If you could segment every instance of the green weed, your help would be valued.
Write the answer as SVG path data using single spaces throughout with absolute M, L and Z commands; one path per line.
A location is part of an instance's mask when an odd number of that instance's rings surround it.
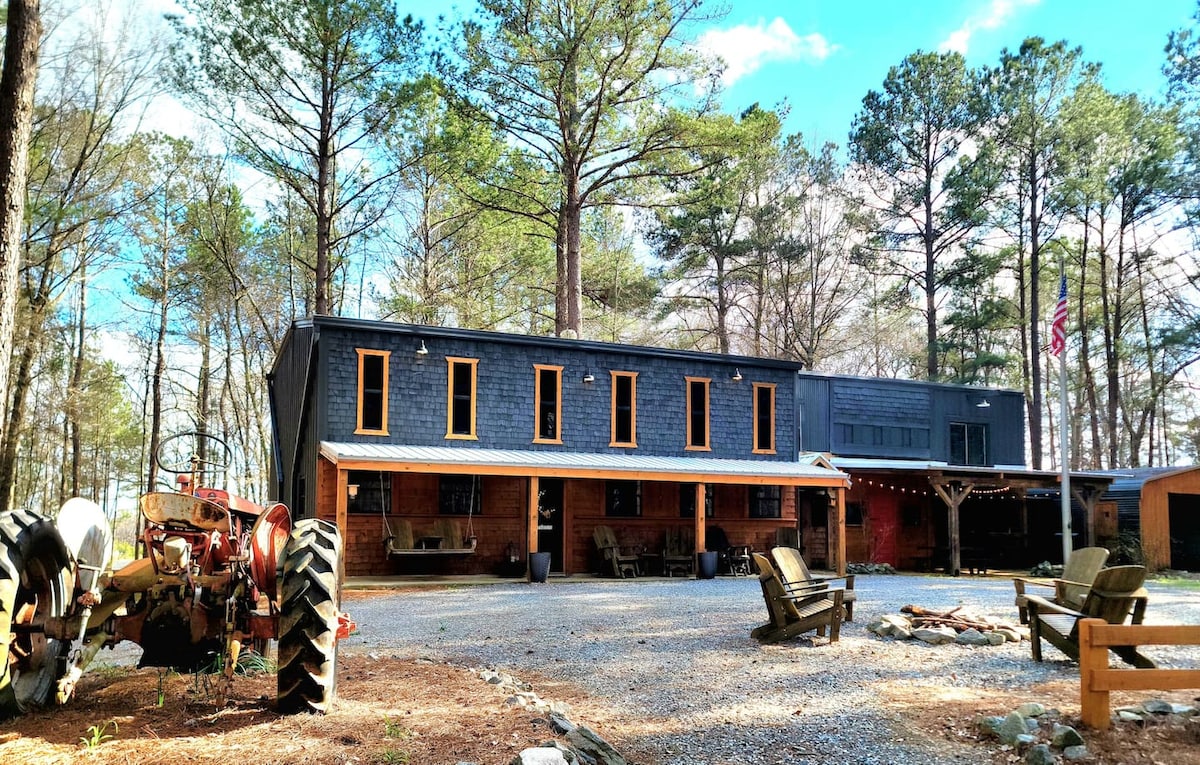
M 88 750 L 92 750 L 100 746 L 103 742 L 112 738 L 118 731 L 118 723 L 114 720 L 110 720 L 100 725 L 92 725 L 87 729 L 88 735 L 80 738 L 81 743 L 84 748 Z M 109 727 L 111 726 L 113 733 L 108 733 Z
M 388 749 L 381 752 L 381 761 L 390 765 L 408 765 L 412 759 L 410 753 L 405 750 Z
M 399 721 L 384 715 L 383 719 L 385 727 L 385 734 L 387 738 L 406 740 L 413 738 L 415 734 L 410 730 L 404 727 Z

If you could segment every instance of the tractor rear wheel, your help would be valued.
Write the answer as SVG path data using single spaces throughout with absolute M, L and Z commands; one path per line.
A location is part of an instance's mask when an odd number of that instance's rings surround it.
M 69 562 L 64 545 L 53 522 L 41 514 L 20 509 L 0 514 L 0 719 L 15 717 L 35 707 L 50 704 L 58 680 L 65 670 L 63 659 L 68 646 L 66 641 L 48 638 L 40 628 L 47 619 L 65 616 L 68 596 L 64 572 Z
M 291 530 L 283 561 L 277 658 L 278 676 L 277 708 L 282 713 L 326 713 L 332 703 L 336 688 L 337 631 L 339 624 L 341 579 L 340 536 L 336 525 L 317 519 L 304 519 L 296 522 Z

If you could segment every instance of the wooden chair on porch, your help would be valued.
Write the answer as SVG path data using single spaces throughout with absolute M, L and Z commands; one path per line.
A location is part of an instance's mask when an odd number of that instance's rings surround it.
M 663 563 L 662 568 L 664 576 L 670 577 L 677 572 L 684 576 L 689 576 L 694 572 L 695 554 L 694 534 L 690 528 L 667 528 L 664 533 Z
M 752 551 L 750 545 L 735 544 L 730 542 L 725 531 L 720 526 L 709 526 L 706 531 L 706 547 L 708 551 L 719 553 L 719 563 L 727 573 L 735 576 L 751 574 L 751 557 Z
M 842 602 L 845 609 L 845 621 L 853 621 L 853 607 L 856 600 L 855 583 L 855 575 L 851 574 L 843 577 L 830 577 L 815 575 L 808 568 L 799 550 L 783 546 L 771 549 L 771 555 L 785 587 L 805 587 L 815 584 L 826 584 L 838 580 L 844 580 L 844 591 L 842 597 Z
M 824 636 L 827 628 L 831 644 L 839 639 L 843 605 L 841 589 L 830 589 L 824 582 L 801 588 L 784 586 L 778 571 L 767 557 L 758 553 L 752 553 L 754 562 L 759 572 L 759 579 L 769 618 L 768 622 L 753 629 L 750 635 L 761 642 L 772 643 L 791 638 L 812 630 L 819 636 Z
M 593 539 L 606 564 L 611 567 L 613 576 L 620 578 L 625 578 L 627 574 L 631 577 L 637 577 L 639 573 L 639 557 L 636 551 L 624 548 L 618 544 L 617 537 L 610 526 L 596 526 L 593 533 Z
M 1052 579 L 1041 579 L 1026 577 L 1015 577 L 1013 581 L 1016 592 L 1015 604 L 1018 608 L 1020 623 L 1028 624 L 1027 594 L 1026 587 L 1036 587 L 1047 588 L 1038 597 L 1044 597 L 1059 605 L 1076 610 L 1081 608 L 1096 575 L 1103 567 L 1109 556 L 1109 550 L 1101 547 L 1089 547 L 1073 550 L 1068 557 L 1061 577 Z M 1051 589 L 1054 594 L 1049 596 Z
M 1097 573 L 1080 610 L 1071 609 L 1035 595 L 1027 595 L 1032 656 L 1035 661 L 1042 661 L 1041 640 L 1045 639 L 1072 659 L 1079 661 L 1079 622 L 1085 618 L 1099 618 L 1111 624 L 1142 623 L 1148 599 L 1147 591 L 1143 587 L 1146 567 L 1130 565 L 1107 568 Z M 1114 646 L 1110 649 L 1128 664 L 1140 668 L 1155 668 L 1154 662 L 1140 653 L 1132 646 Z

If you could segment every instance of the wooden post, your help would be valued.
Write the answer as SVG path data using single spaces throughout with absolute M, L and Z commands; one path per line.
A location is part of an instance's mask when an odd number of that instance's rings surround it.
M 336 467 L 335 519 L 343 549 L 339 551 L 341 560 L 345 561 L 345 551 L 348 542 L 347 538 L 348 532 L 347 528 L 348 498 L 348 472 L 340 467 Z
M 539 478 L 532 475 L 529 479 L 529 489 L 527 513 L 527 579 L 529 578 L 530 572 L 528 568 L 528 554 L 538 551 L 538 520 L 539 498 Z
M 705 511 L 706 485 L 701 482 L 697 482 L 695 490 L 694 531 L 695 545 L 693 570 L 698 578 L 700 571 L 699 553 L 706 549 L 706 524 Z
M 1083 546 L 1088 547 L 1095 546 L 1095 516 L 1096 506 L 1101 493 L 1096 487 L 1085 485 L 1072 485 L 1072 495 L 1085 511 L 1085 524 Z
M 1107 729 L 1111 722 L 1109 690 L 1095 690 L 1096 671 L 1108 669 L 1108 648 L 1103 645 L 1093 645 L 1093 627 L 1105 624 L 1103 619 L 1082 619 L 1079 623 L 1079 654 L 1081 701 L 1081 718 L 1084 725 L 1099 730 Z
M 846 488 L 839 487 L 834 490 L 832 506 L 832 517 L 828 521 L 828 550 L 830 566 L 838 576 L 846 576 L 846 541 L 845 512 L 845 498 Z
M 948 512 L 948 533 L 950 549 L 949 573 L 957 577 L 961 571 L 960 505 L 973 489 L 973 483 L 961 484 L 957 482 L 951 482 L 943 484 L 930 480 L 934 490 L 947 506 Z

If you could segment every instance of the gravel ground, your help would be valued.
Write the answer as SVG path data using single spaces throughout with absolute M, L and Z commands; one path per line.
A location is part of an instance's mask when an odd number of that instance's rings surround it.
M 749 638 L 749 630 L 766 619 L 757 578 L 555 582 L 545 585 L 518 583 L 385 593 L 347 604 L 360 631 L 342 644 L 343 650 L 370 651 L 498 669 L 518 676 L 531 671 L 578 684 L 588 692 L 629 710 L 629 717 L 645 723 L 636 745 L 669 765 L 856 763 L 868 764 L 977 763 L 980 755 L 972 748 L 911 735 L 903 726 L 902 713 L 880 701 L 880 684 L 960 688 L 967 697 L 977 688 L 1019 689 L 1044 680 L 1078 677 L 1076 665 L 1046 643 L 1044 663 L 1032 663 L 1028 642 L 976 649 L 881 640 L 865 630 L 873 617 L 896 612 L 907 603 L 938 610 L 964 605 L 990 618 L 1016 621 L 1012 583 L 1007 578 L 859 575 L 854 622 L 843 625 L 839 643 L 804 638 L 766 647 Z M 1149 624 L 1200 624 L 1200 592 L 1150 583 Z M 1198 650 L 1154 648 L 1146 651 L 1164 666 L 1200 666 Z

